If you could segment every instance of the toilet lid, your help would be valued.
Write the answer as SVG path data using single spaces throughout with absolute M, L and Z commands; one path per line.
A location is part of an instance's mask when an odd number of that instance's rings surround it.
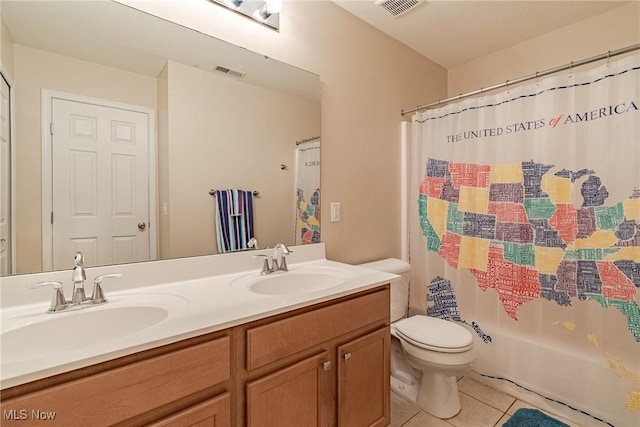
M 460 352 L 468 350 L 473 345 L 473 336 L 467 329 L 451 321 L 420 315 L 416 315 L 400 320 L 394 324 L 396 331 L 405 339 L 416 346 L 436 351 L 447 352 Z

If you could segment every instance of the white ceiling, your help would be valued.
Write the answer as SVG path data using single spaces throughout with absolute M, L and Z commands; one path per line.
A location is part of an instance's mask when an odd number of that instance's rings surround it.
M 450 68 L 552 31 L 602 13 L 631 2 L 629 1 L 525 1 L 521 0 L 499 1 L 428 0 L 401 16 L 395 17 L 383 8 L 375 4 L 375 0 L 332 0 L 337 4 L 356 16 L 446 68 Z

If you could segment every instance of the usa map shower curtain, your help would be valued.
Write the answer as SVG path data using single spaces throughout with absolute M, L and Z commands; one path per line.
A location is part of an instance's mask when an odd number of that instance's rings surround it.
M 589 425 L 640 426 L 640 59 L 637 54 L 583 71 L 572 70 L 527 84 L 414 115 L 412 127 L 412 158 L 410 234 L 412 311 L 463 323 L 475 334 L 478 355 L 472 371 L 479 378 L 553 412 L 568 411 Z

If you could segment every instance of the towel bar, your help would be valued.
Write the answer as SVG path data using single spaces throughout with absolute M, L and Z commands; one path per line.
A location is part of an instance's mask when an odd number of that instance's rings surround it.
M 210 195 L 215 197 L 216 193 L 216 190 L 212 189 L 209 192 Z M 253 196 L 259 196 L 260 192 L 255 190 L 252 192 Z

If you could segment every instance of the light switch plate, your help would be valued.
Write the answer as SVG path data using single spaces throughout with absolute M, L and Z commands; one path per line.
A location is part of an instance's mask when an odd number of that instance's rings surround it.
M 334 202 L 332 203 L 331 204 L 331 222 L 340 222 L 341 218 L 341 204 L 338 202 Z

